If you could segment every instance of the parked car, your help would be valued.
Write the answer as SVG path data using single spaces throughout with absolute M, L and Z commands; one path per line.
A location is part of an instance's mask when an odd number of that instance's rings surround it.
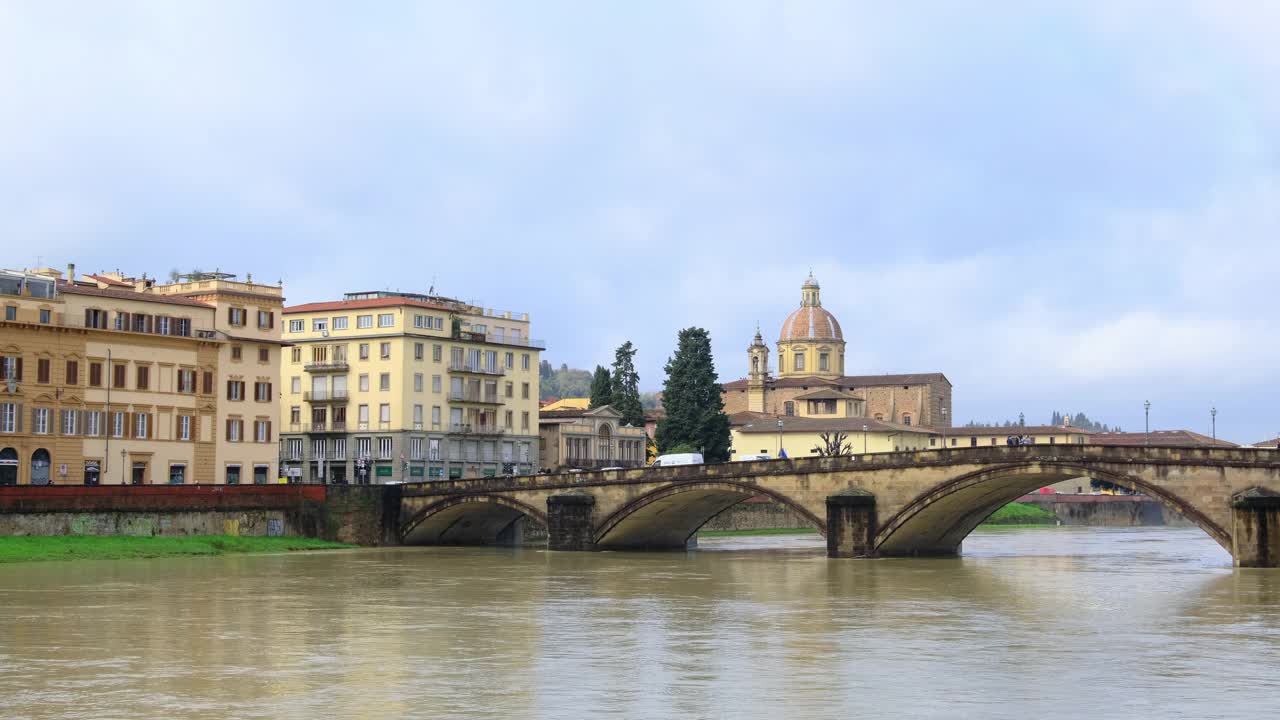
M 736 460 L 740 462 L 760 461 L 771 460 L 774 458 L 768 454 L 743 454 L 738 456 Z
M 660 467 L 703 464 L 704 460 L 702 453 L 678 453 L 659 456 L 650 467 Z

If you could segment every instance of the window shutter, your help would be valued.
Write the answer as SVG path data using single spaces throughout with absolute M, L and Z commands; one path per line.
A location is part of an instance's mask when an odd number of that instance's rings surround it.
M 124 430 L 123 436 L 127 438 L 132 438 L 136 437 L 136 425 L 134 419 L 134 413 L 126 412 L 124 417 L 126 426 Z
M 266 395 L 265 400 L 270 401 L 274 396 L 272 390 L 272 384 L 269 380 L 266 384 Z
M 85 309 L 85 327 L 93 327 L 94 325 L 91 320 L 93 310 L 89 309 Z
M 225 436 L 226 441 L 230 441 L 232 436 L 232 424 L 234 421 L 228 418 L 226 421 Z
M 268 312 L 268 329 L 274 329 L 274 312 Z
M 202 377 L 202 386 L 203 394 L 213 394 L 213 373 L 205 370 Z
M 270 443 L 272 440 L 272 421 L 266 421 L 266 442 Z
M 21 356 L 17 356 L 15 365 L 16 367 L 15 374 L 16 372 L 15 380 L 20 382 L 23 378 L 23 359 Z
M 152 437 L 155 435 L 154 426 L 154 413 L 145 413 L 144 416 L 146 419 L 146 435 L 143 437 Z
M 18 433 L 22 433 L 24 428 L 23 423 L 23 404 L 19 402 L 16 406 L 16 430 Z
M 231 400 L 233 396 L 233 391 L 232 389 L 233 385 L 233 381 L 228 380 L 227 382 L 226 399 Z

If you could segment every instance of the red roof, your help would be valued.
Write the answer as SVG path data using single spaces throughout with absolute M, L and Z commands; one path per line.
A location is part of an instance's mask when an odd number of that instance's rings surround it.
M 450 307 L 409 298 L 391 297 L 358 300 L 319 302 L 287 307 L 283 310 L 283 314 L 290 314 L 316 312 L 366 309 L 407 306 L 442 311 L 451 311 Z
M 170 296 L 132 290 L 105 289 L 83 285 L 59 282 L 59 291 L 65 294 L 70 294 L 123 299 L 144 302 L 149 302 L 178 305 L 208 309 L 213 308 L 209 304 L 179 296 Z
M 87 274 L 83 276 L 92 279 L 92 280 L 113 286 L 131 288 L 133 285 L 104 276 L 92 274 Z

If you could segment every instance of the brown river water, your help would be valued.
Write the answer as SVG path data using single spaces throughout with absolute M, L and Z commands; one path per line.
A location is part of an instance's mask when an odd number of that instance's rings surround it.
M 1280 571 L 1231 569 L 1229 556 L 1198 529 L 982 529 L 966 540 L 962 557 L 949 559 L 828 560 L 817 535 L 708 539 L 688 553 L 549 553 L 542 549 L 408 548 L 281 555 L 0 565 L 0 718 L 749 718 L 1280 718 Z

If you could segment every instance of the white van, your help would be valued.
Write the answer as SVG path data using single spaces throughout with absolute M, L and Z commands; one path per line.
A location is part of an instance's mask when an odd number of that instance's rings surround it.
M 772 455 L 766 454 L 742 454 L 735 459 L 740 462 L 765 461 L 773 459 Z
M 660 467 L 703 464 L 704 460 L 701 453 L 678 453 L 659 456 L 650 467 Z

